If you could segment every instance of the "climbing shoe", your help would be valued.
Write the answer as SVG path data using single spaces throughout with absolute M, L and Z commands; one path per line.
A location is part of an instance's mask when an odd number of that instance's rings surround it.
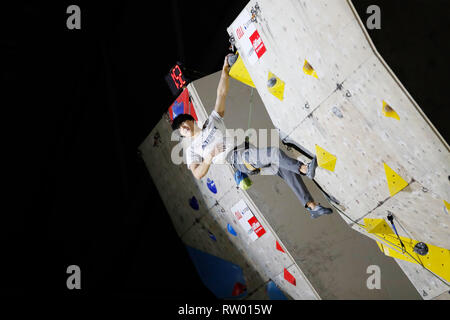
M 320 205 L 316 205 L 314 209 L 307 208 L 310 214 L 312 219 L 318 218 L 319 216 L 331 214 L 332 213 L 332 209 L 328 208 L 326 208 Z
M 312 180 L 314 179 L 315 175 L 315 171 L 317 167 L 317 158 L 315 155 L 313 159 L 308 165 L 308 168 L 306 176 Z

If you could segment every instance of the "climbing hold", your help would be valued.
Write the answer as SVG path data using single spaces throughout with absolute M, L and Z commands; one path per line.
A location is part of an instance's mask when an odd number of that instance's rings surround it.
M 317 80 L 318 78 L 318 76 L 315 70 L 314 69 L 306 59 L 305 59 L 303 68 L 303 72 L 307 75 L 309 75 L 315 77 Z
M 394 171 L 386 164 L 384 163 L 385 172 L 389 190 L 390 194 L 391 197 L 406 187 L 408 184 L 405 180 Z
M 207 178 L 207 185 L 210 191 L 215 194 L 217 193 L 217 189 L 215 185 L 214 181 L 209 178 Z
M 240 171 L 236 171 L 235 176 L 235 181 L 238 186 L 242 189 L 245 190 L 249 189 L 252 184 L 252 182 L 250 178 L 249 178 L 247 174 Z
M 343 118 L 343 115 L 341 111 L 335 106 L 332 108 L 332 112 L 339 118 Z
M 208 230 L 208 234 L 209 236 L 213 241 L 217 241 L 217 240 L 214 234 Z
M 270 300 L 288 300 L 286 296 L 284 294 L 276 285 L 272 280 L 270 280 L 267 285 L 266 288 L 266 290 Z
M 277 81 L 277 78 L 275 77 L 273 77 L 269 79 L 267 83 L 267 86 L 270 88 L 274 87 Z
M 330 171 L 334 171 L 337 158 L 333 155 L 319 146 L 317 144 L 316 146 L 316 150 L 317 162 L 319 166 Z
M 296 286 L 296 281 L 295 277 L 284 268 L 284 279 L 291 283 L 292 285 Z
M 235 54 L 231 54 L 227 56 L 227 61 L 230 68 L 232 67 L 237 60 L 239 56 L 239 54 L 237 53 Z
M 172 107 L 172 116 L 174 120 L 178 115 L 185 113 L 184 112 L 184 103 L 182 101 L 180 102 L 175 101 Z
M 228 232 L 234 236 L 237 236 L 237 233 L 236 232 L 230 224 L 227 224 L 227 228 Z
M 193 197 L 189 199 L 189 204 L 194 210 L 198 210 L 199 209 L 199 205 L 197 200 L 194 195 Z
M 445 210 L 447 214 L 450 214 L 450 203 L 446 202 L 448 201 L 443 200 L 445 206 L 444 207 Z
M 450 265 L 450 250 L 429 244 L 425 244 L 416 240 L 396 235 L 393 230 L 389 227 L 384 219 L 372 219 L 364 218 L 365 228 L 369 233 L 372 227 L 372 234 L 380 240 L 377 243 L 381 251 L 386 255 L 394 258 L 403 260 L 421 265 L 425 267 L 434 273 L 447 280 L 450 280 L 450 268 L 447 267 Z
M 269 71 L 268 78 L 268 88 L 269 92 L 275 96 L 277 98 L 282 101 L 283 99 L 285 84 L 286 83 L 276 76 L 276 75 Z
M 382 102 L 383 102 L 382 112 L 384 116 L 392 118 L 399 120 L 400 120 L 400 118 L 399 116 L 392 107 L 383 100 Z
M 231 77 L 245 84 L 254 88 L 255 88 L 255 86 L 246 68 L 242 59 L 239 54 L 237 59 L 234 63 L 230 69 L 229 74 Z
M 413 251 L 418 254 L 422 255 L 426 255 L 428 252 L 428 247 L 425 243 L 421 242 L 418 242 L 414 247 Z
M 242 295 L 247 289 L 245 285 L 239 282 L 236 282 L 233 288 L 232 292 L 232 296 L 234 297 Z
M 154 140 L 153 147 L 158 147 L 161 142 L 161 138 L 159 132 L 156 132 L 154 136 Z
M 285 253 L 285 252 L 277 240 L 276 243 L 276 249 L 284 253 Z
M 368 233 L 387 234 L 394 234 L 393 230 L 389 226 L 384 219 L 374 219 L 364 218 L 365 228 Z

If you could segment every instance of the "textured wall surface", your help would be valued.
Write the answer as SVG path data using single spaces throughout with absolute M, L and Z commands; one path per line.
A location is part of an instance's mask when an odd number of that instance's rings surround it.
M 414 287 L 393 259 L 385 256 L 379 249 L 375 242 L 350 228 L 337 213 L 330 216 L 312 220 L 295 195 L 282 179 L 276 176 L 252 176 L 253 186 L 246 192 L 267 221 L 282 241 L 285 251 L 289 252 L 322 299 L 421 299 Z M 305 160 L 300 153 L 283 145 L 277 137 L 272 138 L 269 133 L 274 126 L 258 93 L 235 79 L 230 79 L 230 90 L 227 99 L 224 121 L 228 129 L 250 129 L 264 137 L 270 145 L 277 145 L 291 157 Z M 207 113 L 212 111 L 215 100 L 215 91 L 220 76 L 219 72 L 194 81 L 195 91 L 200 97 Z M 366 282 L 368 277 L 367 268 L 371 265 L 379 266 L 383 275 L 380 289 L 373 290 L 367 289 Z M 304 182 L 315 200 L 326 205 L 327 201 L 315 184 L 305 177 Z M 256 141 L 258 146 L 262 143 L 261 138 Z

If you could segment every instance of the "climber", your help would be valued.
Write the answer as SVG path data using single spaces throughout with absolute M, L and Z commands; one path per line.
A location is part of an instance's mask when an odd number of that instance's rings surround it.
M 196 179 L 200 179 L 206 175 L 212 163 L 216 164 L 228 162 L 237 170 L 250 175 L 261 173 L 266 174 L 275 174 L 284 179 L 313 218 L 332 213 L 331 209 L 322 206 L 314 201 L 300 175 L 304 175 L 311 179 L 314 178 L 317 162 L 316 157 L 307 165 L 286 155 L 283 151 L 276 147 L 258 148 L 250 144 L 247 148 L 239 148 L 234 146 L 234 141 L 226 136 L 226 127 L 223 119 L 225 111 L 225 102 L 229 85 L 229 72 L 230 66 L 229 62 L 234 56 L 230 54 L 225 57 L 217 92 L 215 107 L 201 129 L 190 114 L 180 114 L 173 120 L 172 129 L 178 130 L 182 137 L 190 139 L 190 143 L 186 150 L 186 159 L 187 165 Z

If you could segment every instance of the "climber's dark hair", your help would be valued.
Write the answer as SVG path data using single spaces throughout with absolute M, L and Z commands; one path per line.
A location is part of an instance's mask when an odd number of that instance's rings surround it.
M 195 121 L 195 119 L 189 114 L 180 114 L 173 120 L 172 125 L 171 125 L 173 130 L 177 130 L 181 125 L 184 121 L 191 120 Z

